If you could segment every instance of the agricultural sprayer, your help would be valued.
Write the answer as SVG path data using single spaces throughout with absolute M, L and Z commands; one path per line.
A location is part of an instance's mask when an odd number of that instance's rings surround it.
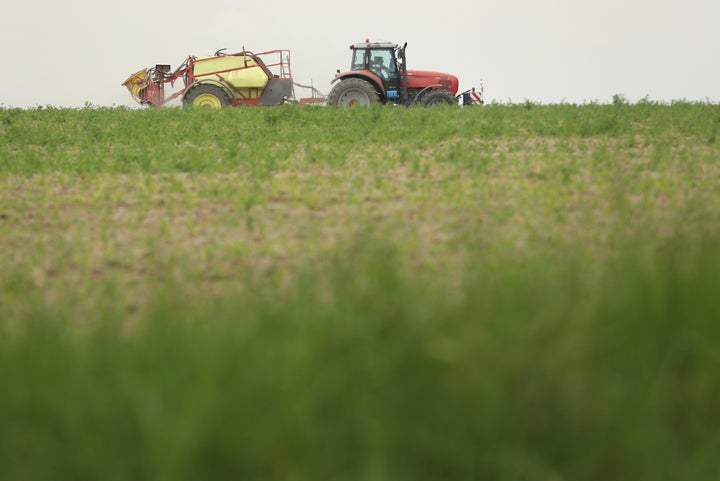
M 210 56 L 190 56 L 172 72 L 170 65 L 160 64 L 135 72 L 122 85 L 128 88 L 134 99 L 142 104 L 158 107 L 180 96 L 184 105 L 210 107 L 264 105 L 280 105 L 294 98 L 294 84 L 291 71 L 289 50 L 274 50 L 258 53 L 244 51 L 227 55 L 222 48 Z M 166 85 L 174 86 L 176 82 L 182 82 L 182 88 L 169 95 L 165 93 Z M 313 89 L 313 96 L 308 102 L 318 102 L 323 99 L 315 96 L 317 89 L 306 87 Z

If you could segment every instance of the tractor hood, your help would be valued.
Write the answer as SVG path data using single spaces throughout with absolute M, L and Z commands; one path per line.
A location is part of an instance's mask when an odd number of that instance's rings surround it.
M 457 94 L 459 83 L 458 77 L 450 74 L 432 71 L 416 70 L 407 70 L 408 82 L 408 88 L 415 88 L 422 89 L 429 86 L 435 85 L 439 85 L 444 89 L 450 91 L 453 95 Z

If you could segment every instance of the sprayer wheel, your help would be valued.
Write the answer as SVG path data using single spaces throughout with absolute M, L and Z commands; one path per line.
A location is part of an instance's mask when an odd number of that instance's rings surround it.
M 230 99 L 227 93 L 221 88 L 215 85 L 201 84 L 193 87 L 187 91 L 183 99 L 184 106 L 202 107 L 209 108 L 219 108 L 230 105 Z

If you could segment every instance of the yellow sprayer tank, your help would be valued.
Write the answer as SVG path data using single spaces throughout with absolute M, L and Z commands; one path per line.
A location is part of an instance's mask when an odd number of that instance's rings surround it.
M 247 97 L 255 97 L 259 95 L 268 83 L 268 75 L 255 59 L 249 56 L 239 55 L 228 55 L 213 57 L 197 57 L 193 72 L 196 80 L 213 79 L 220 77 L 229 84 Z

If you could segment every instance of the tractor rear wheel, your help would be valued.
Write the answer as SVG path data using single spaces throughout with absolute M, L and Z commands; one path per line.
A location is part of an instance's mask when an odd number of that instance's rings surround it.
M 446 90 L 441 89 L 437 89 L 429 92 L 422 96 L 420 100 L 423 106 L 446 105 L 457 105 L 457 101 L 454 95 L 450 92 Z
M 185 95 L 183 100 L 184 106 L 189 106 L 211 108 L 219 108 L 230 105 L 230 99 L 227 93 L 221 88 L 215 85 L 201 84 L 190 89 Z
M 349 106 L 360 105 L 370 105 L 378 102 L 379 100 L 377 92 L 373 86 L 367 81 L 357 78 L 348 78 L 341 81 L 333 87 L 327 98 L 327 105 Z

